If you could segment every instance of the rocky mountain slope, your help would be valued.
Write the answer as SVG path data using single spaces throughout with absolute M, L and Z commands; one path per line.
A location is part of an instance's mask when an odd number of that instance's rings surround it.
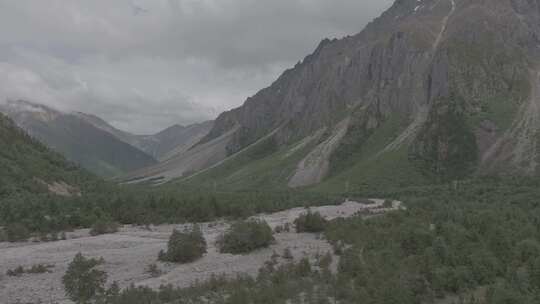
M 213 121 L 209 121 L 197 124 L 187 125 L 189 126 L 174 125 L 164 130 L 152 135 L 135 135 L 115 128 L 100 118 L 93 115 L 82 113 L 75 113 L 75 115 L 98 128 L 111 134 L 124 142 L 129 144 L 143 151 L 158 160 L 164 161 L 176 155 L 185 151 L 192 146 L 197 143 L 209 132 L 213 125 Z
M 65 113 L 43 106 L 24 101 L 10 101 L 0 107 L 0 111 L 8 115 L 20 127 L 33 137 L 44 143 L 49 147 L 65 156 L 70 160 L 99 175 L 109 177 L 118 175 L 158 163 L 149 155 L 118 139 L 109 133 L 98 128 L 75 115 Z
M 184 175 L 192 175 L 186 182 L 207 182 L 236 188 L 274 185 L 294 187 L 318 185 L 321 189 L 344 190 L 352 187 L 377 186 L 382 183 L 396 186 L 455 179 L 481 174 L 511 174 L 534 175 L 538 172 L 538 137 L 540 112 L 538 90 L 539 80 L 537 62 L 540 49 L 540 2 L 524 0 L 397 0 L 389 9 L 358 34 L 340 39 L 322 41 L 315 52 L 291 69 L 286 71 L 271 85 L 250 98 L 240 107 L 220 115 L 208 135 L 194 148 L 208 152 L 209 158 L 195 166 L 183 165 L 148 174 L 146 178 L 170 179 Z

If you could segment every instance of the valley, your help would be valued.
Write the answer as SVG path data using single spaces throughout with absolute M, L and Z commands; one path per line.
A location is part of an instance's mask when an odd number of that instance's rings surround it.
M 123 226 L 117 233 L 90 237 L 88 228 L 66 233 L 66 240 L 42 243 L 0 243 L 0 273 L 5 274 L 7 270 L 22 266 L 26 268 L 36 264 L 46 264 L 52 266 L 48 273 L 36 274 L 26 274 L 16 277 L 0 275 L 0 303 L 35 303 L 39 302 L 52 303 L 73 303 L 65 298 L 61 280 L 69 262 L 79 251 L 87 256 L 97 258 L 103 257 L 106 262 L 103 266 L 110 275 L 110 282 L 117 281 L 122 289 L 133 284 L 157 289 L 161 286 L 170 284 L 175 287 L 186 288 L 198 282 L 208 281 L 212 276 L 225 275 L 232 278 L 241 274 L 256 276 L 260 268 L 276 254 L 282 255 L 286 248 L 290 249 L 293 259 L 298 261 L 305 257 L 313 261 L 329 252 L 333 255 L 333 271 L 337 271 L 338 256 L 334 255 L 332 245 L 316 234 L 294 232 L 294 220 L 307 212 L 307 208 L 296 208 L 275 213 L 257 215 L 253 217 L 267 222 L 273 230 L 279 226 L 291 225 L 291 232 L 284 231 L 275 234 L 275 244 L 267 248 L 243 255 L 220 254 L 215 245 L 217 238 L 227 230 L 229 223 L 223 220 L 201 224 L 204 236 L 209 245 L 207 254 L 196 262 L 183 265 L 157 262 L 158 252 L 166 247 L 168 237 L 174 229 L 182 230 L 192 224 L 177 225 L 141 226 Z M 405 209 L 401 202 L 395 201 L 388 207 L 383 206 L 385 200 L 373 200 L 370 204 L 349 201 L 339 205 L 308 208 L 312 212 L 318 212 L 327 219 L 347 218 L 361 214 L 367 217 Z M 148 273 L 148 266 L 157 263 L 161 274 L 155 277 Z M 281 257 L 283 263 L 288 260 Z
M 49 18 L 64 6 L 36 12 L 29 25 L 45 20 L 47 35 L 21 40 L 5 50 L 0 42 L 0 200 L 0 304 L 18 304 L 464 304 L 540 304 L 540 0 L 395 0 L 363 28 L 341 32 L 361 17 L 357 6 L 369 7 L 368 1 L 321 2 L 287 1 L 238 3 L 234 1 L 111 1 L 105 9 L 99 2 L 72 1 L 63 17 Z M 22 1 L 12 8 L 15 18 L 5 18 L 7 23 L 18 21 L 16 12 L 34 12 Z M 66 27 L 78 36 L 53 42 Z M 342 38 L 323 39 L 313 50 L 313 37 L 325 37 L 321 33 Z M 71 24 L 52 29 L 47 26 L 57 19 Z M 63 60 L 33 53 L 54 52 Z M 16 37 L 34 29 L 22 27 L 25 31 L 4 36 Z M 93 19 L 84 15 L 100 7 Z

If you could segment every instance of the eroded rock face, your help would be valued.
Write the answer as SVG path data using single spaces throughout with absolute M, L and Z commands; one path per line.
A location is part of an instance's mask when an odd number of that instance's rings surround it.
M 70 185 L 63 181 L 57 181 L 50 183 L 48 183 L 38 178 L 34 178 L 34 182 L 35 181 L 40 184 L 46 186 L 48 191 L 52 194 L 65 197 L 81 197 L 82 195 L 81 190 L 77 187 Z
M 539 53 L 540 6 L 538 1 L 516 0 L 493 0 L 489 1 L 471 0 L 400 0 L 359 34 L 338 40 L 323 40 L 314 53 L 286 72 L 273 84 L 247 100 L 243 106 L 220 115 L 210 133 L 203 141 L 207 141 L 227 132 L 234 126 L 240 126 L 228 148 L 229 153 L 234 153 L 279 127 L 276 137 L 278 143 L 285 144 L 299 140 L 323 128 L 332 128 L 345 118 L 356 112 L 362 112 L 361 118 L 370 120 L 369 125 L 375 126 L 395 115 L 406 117 L 407 124 L 401 127 L 404 133 L 388 148 L 396 149 L 403 145 L 431 147 L 427 149 L 412 149 L 416 152 L 435 149 L 439 152 L 430 155 L 431 167 L 438 168 L 450 160 L 450 155 L 476 154 L 463 160 L 474 168 L 482 168 L 480 160 L 493 145 L 520 119 L 520 108 L 531 96 L 531 79 L 529 70 L 537 68 L 531 63 Z M 474 142 L 463 146 L 451 136 L 452 132 L 443 129 L 452 128 L 452 124 L 442 125 L 437 120 L 441 115 L 434 107 L 441 110 L 440 102 L 452 108 L 459 107 L 465 124 L 462 131 L 473 135 Z M 511 150 L 491 153 L 506 156 L 497 158 L 514 162 Z M 525 125 L 535 134 L 540 125 L 534 122 Z M 453 159 L 458 162 L 455 169 L 463 166 L 460 159 Z M 355 121 L 358 125 L 367 126 L 366 121 Z M 492 125 L 488 133 L 484 132 L 486 124 Z M 484 157 L 484 162 L 490 163 L 494 158 Z M 435 127 L 441 132 L 428 132 Z M 480 147 L 471 151 L 472 146 Z
M 223 157 L 204 164 L 207 168 L 224 161 L 270 135 L 278 147 L 276 151 L 307 139 L 321 130 L 328 130 L 296 166 L 296 171 L 286 173 L 289 186 L 311 185 L 352 166 L 360 160 L 371 161 L 392 153 L 408 153 L 403 159 L 416 160 L 413 165 L 428 174 L 434 174 L 443 179 L 461 178 L 465 175 L 507 172 L 536 175 L 538 154 L 536 140 L 540 124 L 540 107 L 536 105 L 537 61 L 540 57 L 540 5 L 538 1 L 520 0 L 400 0 L 358 34 L 341 39 L 323 40 L 314 52 L 292 68 L 286 71 L 271 85 L 250 98 L 240 107 L 221 114 L 210 131 L 198 144 L 199 148 L 227 135 Z M 306 166 L 309 155 L 319 155 L 320 144 L 330 139 L 339 123 L 345 120 L 349 121 L 345 134 L 332 144 L 331 152 Z M 180 177 L 173 173 L 169 178 Z
M 329 137 L 318 145 L 299 163 L 295 172 L 289 181 L 288 186 L 294 188 L 315 184 L 321 182 L 328 172 L 330 168 L 330 164 L 329 163 L 331 154 L 334 152 L 340 142 L 347 132 L 350 121 L 347 119 L 338 124 L 330 137 Z
M 281 133 L 282 141 L 293 140 L 311 133 L 322 127 L 338 123 L 351 107 L 359 107 L 372 105 L 387 114 L 393 111 L 413 112 L 419 104 L 426 103 L 429 95 L 425 87 L 427 83 L 427 73 L 433 60 L 431 55 L 434 39 L 431 27 L 438 24 L 431 19 L 442 19 L 447 10 L 445 5 L 438 5 L 427 14 L 415 8 L 417 1 L 397 1 L 391 9 L 371 24 L 360 34 L 339 40 L 323 40 L 314 53 L 286 72 L 273 84 L 247 100 L 243 106 L 220 115 L 214 128 L 208 138 L 214 137 L 226 131 L 236 124 L 240 124 L 245 130 L 240 138 L 244 142 L 232 144 L 232 151 L 240 148 L 245 144 L 253 141 L 264 133 L 283 124 L 288 125 Z M 445 77 L 436 70 L 433 77 L 433 83 L 444 83 Z M 424 6 L 434 5 L 435 1 L 426 0 Z M 432 86 L 431 91 L 437 92 L 437 86 Z M 287 136 L 292 132 L 296 136 Z

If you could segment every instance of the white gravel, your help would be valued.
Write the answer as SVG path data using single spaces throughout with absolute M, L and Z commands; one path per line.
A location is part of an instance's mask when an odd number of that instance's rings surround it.
M 198 281 L 205 281 L 215 274 L 224 274 L 232 276 L 239 274 L 256 275 L 258 271 L 275 253 L 282 254 L 285 248 L 290 248 L 296 260 L 306 256 L 313 260 L 317 255 L 323 255 L 332 251 L 331 245 L 316 234 L 279 233 L 275 235 L 276 243 L 269 248 L 257 251 L 248 255 L 219 254 L 214 244 L 217 237 L 229 227 L 228 223 L 218 221 L 201 225 L 208 244 L 208 253 L 201 259 L 193 263 L 184 265 L 156 263 L 158 252 L 166 247 L 167 240 L 173 229 L 183 229 L 185 225 L 164 225 L 152 227 L 148 230 L 142 227 L 124 226 L 118 233 L 93 237 L 89 236 L 87 229 L 68 233 L 68 240 L 44 243 L 0 243 L 0 304 L 29 303 L 72 303 L 65 298 L 61 280 L 69 263 L 78 252 L 82 252 L 86 257 L 104 258 L 106 262 L 102 267 L 109 274 L 109 282 L 117 281 L 122 288 L 131 284 L 147 286 L 155 288 L 165 284 L 171 284 L 180 287 L 186 287 Z M 374 200 L 374 204 L 368 205 L 352 202 L 346 202 L 339 206 L 327 206 L 311 208 L 329 219 L 348 217 L 370 209 L 375 213 L 384 212 L 402 208 L 401 203 L 396 201 L 391 209 L 382 209 L 383 200 Z M 308 211 L 304 208 L 294 208 L 286 211 L 255 216 L 268 222 L 272 228 L 292 222 L 301 214 Z M 19 277 L 10 277 L 5 274 L 8 269 L 13 269 L 19 266 L 30 267 L 36 264 L 49 264 L 54 265 L 50 273 L 38 274 L 25 274 Z M 155 262 L 164 273 L 159 277 L 153 279 L 146 271 L 147 266 Z M 333 268 L 338 261 L 335 257 Z

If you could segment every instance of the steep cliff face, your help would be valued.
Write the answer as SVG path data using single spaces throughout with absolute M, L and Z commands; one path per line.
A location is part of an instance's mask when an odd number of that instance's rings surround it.
M 418 106 L 427 102 L 427 91 L 418 89 L 425 85 L 426 72 L 432 61 L 431 54 L 438 36 L 443 25 L 436 22 L 442 20 L 451 8 L 447 3 L 425 0 L 421 7 L 430 12 L 425 14 L 416 6 L 419 1 L 398 1 L 382 16 L 372 23 L 360 34 L 340 40 L 324 40 L 313 54 L 307 57 L 292 69 L 287 71 L 273 84 L 247 100 L 242 107 L 222 114 L 217 120 L 214 128 L 207 138 L 216 137 L 236 125 L 240 126 L 237 141 L 231 144 L 230 151 L 236 151 L 246 144 L 254 141 L 269 130 L 281 127 L 280 138 L 284 142 L 308 135 L 321 128 L 341 121 L 352 109 L 366 107 L 371 111 L 386 115 L 393 111 L 404 113 L 413 112 Z
M 536 94 L 538 47 L 538 22 L 539 13 L 537 1 L 505 0 L 494 0 L 490 1 L 457 1 L 456 15 L 451 19 L 446 41 L 438 55 L 443 59 L 440 66 L 446 68 L 448 93 L 436 96 L 430 103 L 430 121 L 426 123 L 416 146 L 416 152 L 422 150 L 419 156 L 431 164 L 431 168 L 449 178 L 463 177 L 472 172 L 483 174 L 535 174 L 537 170 L 535 161 L 537 157 L 536 144 L 536 135 L 540 127 L 537 119 L 538 113 L 538 98 Z
M 279 152 L 286 150 L 309 139 L 302 150 L 304 154 L 289 173 L 280 175 L 290 187 L 337 183 L 361 183 L 377 174 L 388 174 L 385 168 L 404 168 L 405 176 L 423 176 L 429 180 L 447 180 L 478 174 L 508 173 L 537 174 L 537 136 L 540 125 L 537 61 L 540 49 L 540 2 L 527 0 L 397 0 L 387 11 L 358 34 L 338 40 L 323 40 L 314 53 L 281 76 L 271 85 L 247 100 L 243 106 L 221 114 L 208 134 L 199 144 L 203 145 L 227 134 L 226 155 L 236 157 L 270 134 Z M 220 175 L 222 181 L 254 166 L 246 162 Z

